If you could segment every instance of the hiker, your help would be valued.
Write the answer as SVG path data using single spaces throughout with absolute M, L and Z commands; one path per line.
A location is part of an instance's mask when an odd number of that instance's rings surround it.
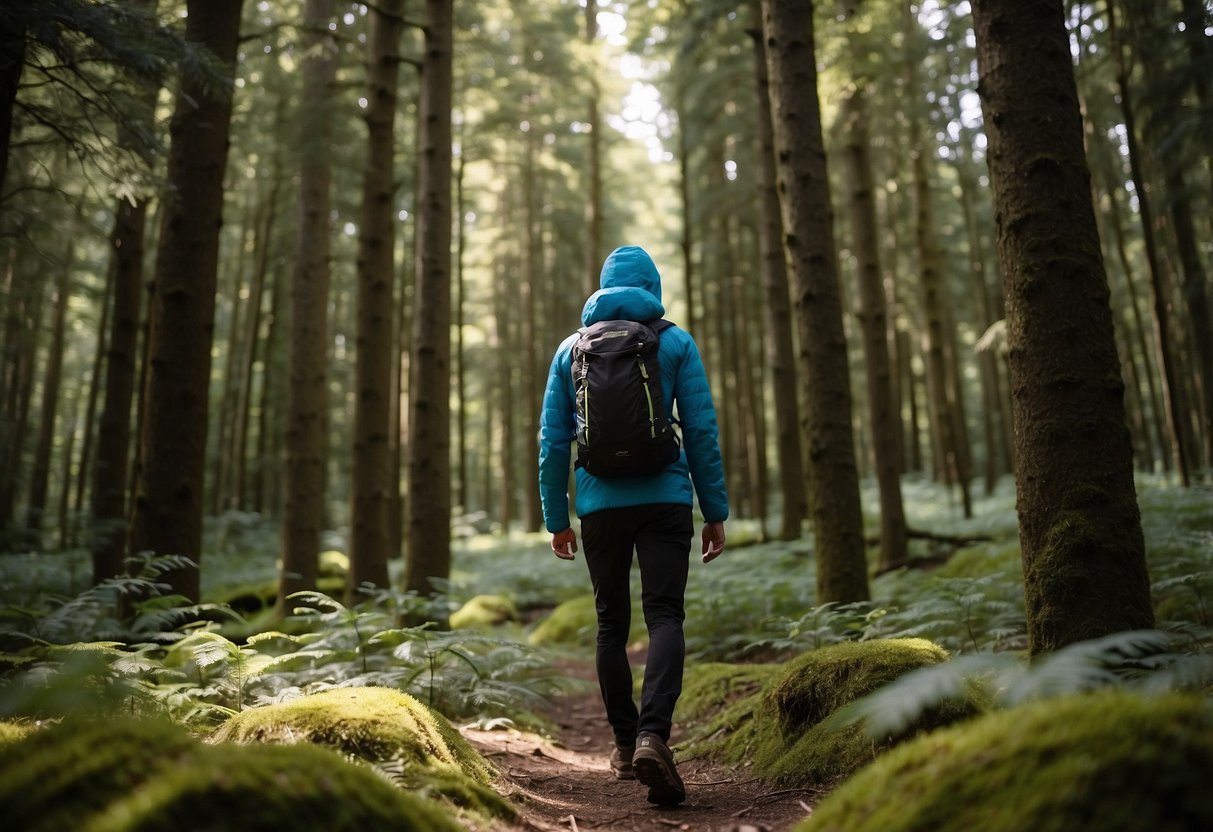
M 569 518 L 568 477 L 572 442 L 578 442 L 575 507 L 596 602 L 597 619 L 596 668 L 605 709 L 616 739 L 609 766 L 619 780 L 637 779 L 649 788 L 648 801 L 671 806 L 685 801 L 685 789 L 668 745 L 674 708 L 681 691 L 685 647 L 683 635 L 684 597 L 692 536 L 692 493 L 697 494 L 703 519 L 701 558 L 705 564 L 723 552 L 728 507 L 713 399 L 694 338 L 663 318 L 660 277 L 652 258 L 641 247 L 625 246 L 609 254 L 601 270 L 600 287 L 584 304 L 581 329 L 561 343 L 551 364 L 543 401 L 539 439 L 539 476 L 544 518 L 555 556 L 572 561 L 578 545 Z M 632 672 L 626 651 L 631 617 L 630 576 L 634 550 L 640 565 L 643 611 L 650 638 L 639 712 L 633 700 Z M 676 405 L 681 444 L 671 424 Z

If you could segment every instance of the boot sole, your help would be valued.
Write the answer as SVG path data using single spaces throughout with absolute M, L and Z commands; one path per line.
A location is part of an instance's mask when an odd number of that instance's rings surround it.
M 648 802 L 660 805 L 678 805 L 686 800 L 685 788 L 675 770 L 654 751 L 652 756 L 638 756 L 633 761 L 633 769 L 636 780 L 649 787 Z

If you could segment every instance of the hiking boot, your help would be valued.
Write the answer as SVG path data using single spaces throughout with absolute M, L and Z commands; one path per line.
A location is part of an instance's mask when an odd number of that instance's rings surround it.
M 632 760 L 635 748 L 616 745 L 610 756 L 610 769 L 617 780 L 636 780 Z
M 654 733 L 643 732 L 638 737 L 637 746 L 632 760 L 635 776 L 640 782 L 649 787 L 648 801 L 660 805 L 676 805 L 682 803 L 686 797 L 685 787 L 677 771 L 672 753 L 665 742 Z

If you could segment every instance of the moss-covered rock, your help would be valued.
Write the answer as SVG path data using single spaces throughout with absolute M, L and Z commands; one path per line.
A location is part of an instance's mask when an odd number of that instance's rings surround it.
M 551 613 L 541 621 L 528 637 L 530 644 L 538 646 L 565 645 L 594 645 L 597 629 L 597 619 L 594 596 L 584 595 L 563 602 L 553 609 Z M 647 631 L 641 610 L 633 604 L 629 640 L 634 643 L 647 641 Z
M 314 747 L 251 747 L 219 746 L 206 749 L 189 767 L 170 768 L 138 790 L 123 795 L 85 828 L 91 832 L 157 832 L 168 829 L 195 832 L 251 832 L 270 829 L 364 832 L 369 829 L 415 830 L 419 832 L 455 832 L 462 827 L 436 804 L 397 788 L 365 767 L 351 764 L 329 749 Z
M 750 664 L 707 663 L 686 666 L 683 689 L 677 704 L 675 723 L 683 730 L 683 738 L 679 745 L 680 753 L 689 757 L 705 756 L 741 762 L 727 752 L 721 741 L 751 721 L 762 699 L 762 693 L 781 672 L 783 666 L 776 664 Z
M 688 685 L 690 709 L 714 687 L 731 686 L 750 691 L 736 697 L 705 722 L 693 726 L 685 750 L 736 764 L 751 763 L 755 774 L 781 785 L 829 784 L 861 768 L 894 742 L 874 743 L 859 724 L 837 728 L 823 724 L 836 711 L 910 671 L 948 659 L 945 650 L 922 638 L 841 643 L 816 650 L 777 666 L 757 666 L 739 675 L 722 668 Z M 966 716 L 972 709 L 957 705 L 947 707 L 913 727 L 906 735 Z
M 80 828 L 83 820 L 102 810 L 118 797 L 131 791 L 173 767 L 189 767 L 203 746 L 177 726 L 156 720 L 90 719 L 75 717 L 32 733 L 19 742 L 0 745 L 0 797 L 6 827 L 36 832 Z
M 278 704 L 244 711 L 226 722 L 211 738 L 212 742 L 289 744 L 310 743 L 332 747 L 347 755 L 373 763 L 386 764 L 409 788 L 425 790 L 478 814 L 509 818 L 515 811 L 489 787 L 493 774 L 491 767 L 444 718 L 408 694 L 388 688 L 358 688 L 337 688 Z
M 204 600 L 210 603 L 225 604 L 244 616 L 253 615 L 274 606 L 278 591 L 278 584 L 276 580 L 266 580 L 258 582 L 246 583 L 223 587 L 207 593 Z
M 1148 700 L 1124 692 L 1104 692 L 1035 703 L 932 733 L 899 747 L 851 778 L 825 800 L 796 832 L 968 832 L 975 829 L 984 832 L 1068 832 L 1079 829 L 1106 832 L 1192 832 L 1213 828 L 1213 708 L 1201 697 L 1176 695 Z
M 983 543 L 959 549 L 955 552 L 933 574 L 939 578 L 982 578 L 997 573 L 1001 573 L 1021 579 L 1022 573 L 1021 551 L 1018 540 L 1001 543 Z
M 592 595 L 584 595 L 563 602 L 554 608 L 529 635 L 528 640 L 531 645 L 541 646 L 559 644 L 585 644 L 592 643 L 596 629 L 596 617 L 595 602 Z
M 498 595 L 476 595 L 451 615 L 448 623 L 452 629 L 477 628 L 487 628 L 507 622 L 519 620 L 519 613 L 513 601 L 509 597 Z
M 318 575 L 322 577 L 337 578 L 344 581 L 349 571 L 349 558 L 347 554 L 338 550 L 324 550 L 318 557 Z
M 18 742 L 0 746 L 0 802 L 6 827 L 35 832 L 82 829 L 88 832 L 123 832 L 160 830 L 250 832 L 277 828 L 316 832 L 332 830 L 398 829 L 453 832 L 461 827 L 437 804 L 397 788 L 365 766 L 352 764 L 328 749 L 221 746 L 205 746 L 179 727 L 156 719 L 86 719 L 77 717 L 35 732 Z

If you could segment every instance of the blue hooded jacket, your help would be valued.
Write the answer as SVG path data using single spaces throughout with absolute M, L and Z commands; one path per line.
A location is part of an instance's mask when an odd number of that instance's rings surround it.
M 650 504 L 692 504 L 696 492 L 705 522 L 725 521 L 729 513 L 714 405 L 699 351 L 691 335 L 678 327 L 670 327 L 661 334 L 659 352 L 664 398 L 670 418 L 676 406 L 682 438 L 681 457 L 655 477 L 608 479 L 595 477 L 579 467 L 576 471 L 576 514 L 580 517 L 604 509 Z M 550 367 L 542 408 L 539 438 L 539 481 L 545 525 L 551 534 L 569 528 L 568 476 L 572 444 L 576 441 L 575 396 L 571 367 L 571 350 L 579 335 L 575 332 L 559 346 Z M 650 256 L 641 247 L 624 246 L 609 254 L 600 275 L 601 288 L 587 299 L 581 316 L 584 326 L 603 320 L 647 321 L 663 317 L 660 276 Z

